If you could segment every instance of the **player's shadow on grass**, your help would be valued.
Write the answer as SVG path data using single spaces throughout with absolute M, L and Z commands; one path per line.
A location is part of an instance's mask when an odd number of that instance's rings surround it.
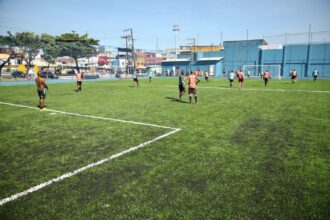
M 187 101 L 179 101 L 178 98 L 168 97 L 164 97 L 167 99 L 171 100 L 173 102 L 186 103 L 190 103 Z

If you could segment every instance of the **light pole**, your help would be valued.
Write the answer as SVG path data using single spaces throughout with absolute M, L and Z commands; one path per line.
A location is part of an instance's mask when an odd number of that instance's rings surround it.
M 180 25 L 174 25 L 172 30 L 175 32 L 175 61 L 177 58 L 177 32 L 180 31 L 179 26 Z

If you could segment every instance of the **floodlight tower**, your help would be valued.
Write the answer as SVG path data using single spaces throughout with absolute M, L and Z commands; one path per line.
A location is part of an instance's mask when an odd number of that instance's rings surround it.
M 175 32 L 175 59 L 177 59 L 177 32 L 180 31 L 179 26 L 180 25 L 174 25 L 172 30 Z

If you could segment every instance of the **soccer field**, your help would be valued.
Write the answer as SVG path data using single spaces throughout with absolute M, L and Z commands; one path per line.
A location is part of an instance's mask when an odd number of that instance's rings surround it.
M 198 104 L 188 104 L 188 94 L 183 95 L 183 102 L 177 102 L 178 92 L 177 79 L 155 79 L 149 83 L 147 79 L 142 79 L 139 88 L 132 88 L 132 80 L 100 81 L 84 81 L 82 93 L 75 92 L 75 83 L 50 84 L 45 103 L 47 110 L 41 112 L 37 107 L 38 99 L 35 85 L 0 86 L 0 205 L 0 219 L 327 219 L 330 215 L 330 80 L 316 81 L 299 80 L 294 85 L 288 80 L 271 80 L 266 88 L 261 80 L 246 80 L 243 90 L 237 89 L 237 79 L 232 89 L 226 79 L 211 79 L 209 83 L 202 80 L 198 89 Z

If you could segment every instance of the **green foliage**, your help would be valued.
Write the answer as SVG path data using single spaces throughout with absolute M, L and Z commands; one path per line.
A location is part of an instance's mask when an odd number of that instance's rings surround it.
M 56 37 L 53 36 L 48 34 L 42 34 L 41 36 L 41 40 L 42 44 L 41 46 L 43 53 L 42 55 L 41 55 L 43 59 L 49 63 L 54 63 L 56 58 L 58 57 L 60 53 L 60 49 L 59 45 L 56 44 Z
M 39 35 L 37 35 L 31 32 L 19 32 L 15 34 L 15 36 L 8 32 L 9 36 L 14 40 L 16 46 L 22 49 L 23 57 L 27 64 L 26 73 L 28 73 L 31 63 L 39 53 L 40 52 L 42 43 Z
M 97 46 L 99 41 L 91 38 L 88 38 L 88 34 L 79 35 L 79 34 L 75 32 L 70 32 L 72 33 L 65 33 L 60 36 L 56 38 L 56 42 L 57 42 L 60 48 L 60 55 L 63 56 L 69 56 L 75 59 L 77 68 L 78 68 L 77 58 L 78 60 L 78 58 L 95 56 L 97 49 L 95 46 Z
M 42 57 L 49 63 L 54 63 L 54 59 L 59 56 L 69 56 L 75 59 L 77 68 L 78 68 L 77 58 L 90 57 L 96 55 L 97 50 L 98 40 L 93 39 L 88 37 L 88 34 L 80 35 L 74 31 L 70 33 L 65 33 L 60 36 L 54 36 L 47 34 L 37 35 L 31 32 L 19 32 L 14 35 L 9 31 L 7 36 L 0 36 L 0 45 L 4 45 L 10 48 L 17 47 L 21 49 L 23 57 L 26 62 L 28 66 L 27 71 L 31 65 L 31 62 L 35 59 L 36 55 L 42 51 Z

